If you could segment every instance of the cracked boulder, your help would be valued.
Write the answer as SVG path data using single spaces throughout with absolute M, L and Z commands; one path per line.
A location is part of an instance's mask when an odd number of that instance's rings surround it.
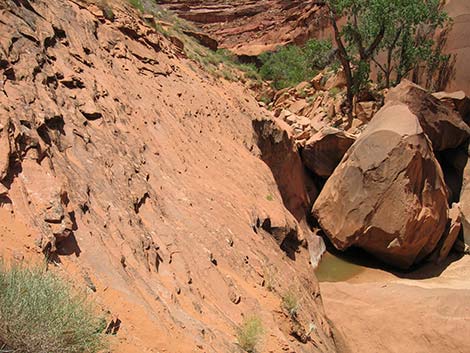
M 312 211 L 324 231 L 338 249 L 343 250 L 353 246 L 362 248 L 384 262 L 402 268 L 407 268 L 423 259 L 434 250 L 446 228 L 448 208 L 447 193 L 442 171 L 434 155 L 429 141 L 419 123 L 417 116 L 413 114 L 408 106 L 398 102 L 393 102 L 385 105 L 376 115 L 364 132 L 348 151 L 341 163 L 330 177 L 315 203 Z
M 309 139 L 301 152 L 302 160 L 307 168 L 315 174 L 326 179 L 330 176 L 345 154 L 355 140 L 354 136 L 333 127 L 325 127 Z
M 412 113 L 416 115 L 424 131 L 431 141 L 434 152 L 458 147 L 468 140 L 470 136 L 470 128 L 464 121 L 460 113 L 445 103 L 430 94 L 424 89 L 417 85 L 407 80 L 403 80 L 399 85 L 391 90 L 386 97 L 385 102 L 399 101 L 407 105 Z

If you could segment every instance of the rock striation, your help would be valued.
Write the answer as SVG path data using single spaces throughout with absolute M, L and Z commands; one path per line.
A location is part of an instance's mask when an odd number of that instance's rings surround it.
M 290 1 L 274 0 L 257 1 L 243 0 L 231 3 L 219 0 L 201 1 L 175 0 L 165 0 L 160 2 L 165 8 L 173 11 L 180 17 L 192 22 L 218 41 L 222 48 L 226 48 L 241 56 L 256 56 L 266 51 L 273 50 L 278 46 L 290 43 L 302 44 L 308 39 L 314 37 L 328 26 L 325 15 L 324 2 L 316 0 L 301 1 L 297 0 Z
M 144 21 L 126 1 L 106 2 L 87 0 L 3 0 L 0 4 L 0 225 L 9 231 L 0 235 L 0 255 L 42 262 L 45 256 L 57 271 L 71 279 L 78 288 L 90 288 L 92 298 L 110 322 L 110 332 L 120 329 L 111 339 L 113 352 L 227 352 L 237 350 L 235 332 L 245 315 L 255 312 L 261 317 L 268 338 L 262 347 L 263 351 L 332 352 L 336 350 L 329 324 L 324 314 L 317 282 L 309 264 L 310 252 L 296 243 L 298 222 L 284 205 L 280 190 L 271 170 L 260 158 L 261 154 L 253 129 L 253 120 L 269 116 L 241 85 L 213 78 L 182 56 L 181 49 Z M 302 295 L 303 312 L 297 317 L 303 328 L 312 323 L 308 344 L 300 343 L 283 330 L 287 319 L 273 315 L 287 286 L 295 286 Z M 266 230 L 287 229 L 292 247 L 284 247 Z M 265 287 L 269 271 L 272 291 Z

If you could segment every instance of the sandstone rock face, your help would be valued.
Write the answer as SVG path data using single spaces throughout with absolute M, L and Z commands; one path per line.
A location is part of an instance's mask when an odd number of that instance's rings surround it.
M 345 132 L 335 128 L 329 127 L 325 127 L 308 140 L 301 152 L 302 160 L 306 167 L 315 174 L 324 178 L 328 178 L 333 172 L 347 151 L 354 142 L 355 141 L 355 137 Z
M 265 51 L 274 50 L 277 46 L 292 42 L 300 44 L 310 38 L 314 37 L 328 25 L 326 18 L 324 4 L 315 0 L 304 1 L 298 0 L 289 1 L 271 0 L 256 1 L 242 0 L 235 2 L 226 2 L 215 0 L 200 2 L 185 0 L 165 0 L 160 2 L 166 8 L 174 11 L 181 17 L 194 23 L 217 40 L 223 48 L 229 49 L 238 55 L 255 56 Z
M 183 33 L 194 38 L 202 45 L 214 51 L 218 50 L 218 43 L 217 41 L 206 34 L 202 32 L 197 32 L 188 30 L 184 30 Z
M 9 131 L 10 125 L 9 119 L 5 119 L 5 121 L 1 122 L 0 127 L 0 182 L 7 176 L 9 170 L 10 156 L 11 151 Z
M 433 96 L 444 102 L 445 102 L 459 112 L 465 122 L 469 125 L 470 123 L 470 98 L 462 91 L 455 92 L 438 92 L 433 94 Z
M 309 251 L 302 246 L 295 250 L 296 261 L 292 261 L 281 246 L 300 226 L 285 206 L 273 173 L 261 159 L 251 122 L 269 114 L 246 92 L 245 86 L 217 79 L 179 58 L 181 49 L 143 21 L 127 1 L 107 1 L 114 14 L 112 21 L 103 15 L 100 1 L 63 0 L 2 0 L 0 4 L 0 202 L 0 256 L 8 258 L 18 251 L 28 261 L 40 263 L 49 254 L 60 266 L 51 266 L 84 290 L 93 281 L 92 298 L 109 320 L 118 317 L 122 324 L 110 349 L 115 353 L 170 352 L 237 352 L 235 329 L 246 313 L 256 312 L 262 319 L 268 338 L 261 351 L 332 352 L 336 351 L 329 325 L 323 311 L 317 282 L 309 264 Z M 273 315 L 273 302 L 278 309 L 279 296 L 263 287 L 267 267 L 276 275 L 277 290 L 282 293 L 291 285 L 302 291 L 302 312 L 299 319 L 306 328 L 312 322 L 316 328 L 310 335 L 312 343 L 301 344 L 279 329 L 285 323 Z M 258 218 L 267 230 L 255 226 Z M 268 230 L 280 238 L 275 240 Z
M 445 2 L 445 9 L 454 22 L 450 32 L 448 36 L 445 48 L 445 52 L 456 56 L 453 71 L 453 75 L 445 90 L 464 90 L 466 94 L 470 96 L 470 72 L 468 62 L 468 58 L 470 54 L 470 3 L 466 0 L 449 0 Z
M 293 139 L 290 127 L 284 122 L 277 119 L 262 119 L 253 121 L 254 129 L 258 137 L 258 145 L 260 149 L 262 158 L 272 171 L 287 209 L 299 220 L 303 219 L 308 212 L 308 209 L 311 205 L 311 199 L 317 198 L 317 190 L 311 190 L 310 195 L 307 189 L 307 179 L 298 150 Z
M 396 87 L 390 90 L 386 97 L 386 102 L 395 101 L 399 101 L 407 105 L 412 113 L 416 115 L 424 131 L 431 141 L 434 150 L 437 151 L 458 147 L 470 137 L 470 128 L 463 120 L 461 115 L 450 107 L 428 93 L 422 88 L 407 80 L 405 80 Z
M 406 268 L 421 260 L 435 248 L 444 231 L 447 220 L 447 194 L 441 169 L 433 154 L 432 149 L 416 117 L 405 104 L 389 103 L 380 110 L 363 133 L 347 153 L 342 162 L 330 177 L 315 203 L 312 211 L 323 229 L 338 249 L 345 249 L 351 246 L 361 247 L 385 262 L 402 268 Z

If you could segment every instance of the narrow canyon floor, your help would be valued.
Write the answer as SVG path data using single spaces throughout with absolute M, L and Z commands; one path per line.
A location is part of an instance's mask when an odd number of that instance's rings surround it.
M 441 265 L 427 264 L 407 273 L 392 272 L 388 269 L 382 268 L 371 261 L 365 265 L 349 262 L 351 258 L 345 260 L 330 253 L 326 253 L 317 271 L 326 313 L 348 345 L 348 352 L 424 352 L 470 352 L 470 343 L 464 332 L 470 332 L 470 283 L 468 279 L 470 275 L 470 257 L 451 255 L 447 261 Z

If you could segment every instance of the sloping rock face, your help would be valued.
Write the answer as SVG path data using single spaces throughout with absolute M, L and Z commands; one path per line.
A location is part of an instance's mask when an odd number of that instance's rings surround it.
M 385 102 L 398 101 L 407 105 L 413 114 L 417 116 L 424 131 L 431 141 L 434 151 L 440 151 L 458 147 L 470 137 L 470 128 L 463 120 L 459 112 L 453 109 L 425 91 L 424 89 L 407 80 L 405 80 L 387 94 Z
M 461 213 L 459 205 L 454 203 L 449 211 L 449 219 L 446 231 L 441 239 L 440 243 L 436 249 L 436 261 L 441 264 L 447 258 L 457 239 L 462 227 L 461 218 Z
M 277 46 L 292 43 L 300 44 L 313 37 L 327 26 L 324 3 L 316 0 L 299 1 L 265 0 L 261 1 L 241 0 L 234 2 L 230 2 L 219 0 L 200 1 L 184 0 L 165 0 L 160 2 L 164 7 L 173 11 L 181 17 L 190 21 L 218 40 L 222 47 L 229 49 L 238 55 L 256 56 L 265 51 L 274 50 Z
M 271 169 L 279 187 L 285 205 L 298 220 L 305 219 L 312 201 L 316 198 L 318 193 L 312 184 L 308 182 L 300 156 L 289 126 L 285 123 L 277 119 L 264 119 L 253 121 L 254 129 L 258 136 L 258 143 L 261 153 L 261 157 Z M 307 188 L 307 184 L 311 184 L 314 189 L 308 192 Z
M 389 103 L 379 111 L 363 133 L 349 150 L 341 163 L 330 177 L 315 203 L 312 211 L 323 229 L 338 249 L 345 249 L 351 246 L 359 246 L 384 261 L 395 266 L 406 268 L 421 260 L 433 250 L 444 232 L 447 221 L 447 194 L 442 172 L 418 119 L 405 104 L 398 103 Z
M 138 18 L 127 2 L 113 2 L 114 21 L 108 20 L 100 7 L 81 1 L 56 0 L 0 1 L 0 197 L 0 226 L 7 231 L 0 235 L 0 255 L 42 261 L 46 254 L 62 275 L 72 278 L 77 287 L 93 286 L 92 298 L 105 313 L 109 312 L 121 321 L 120 331 L 111 340 L 112 352 L 237 352 L 235 329 L 247 314 L 256 313 L 263 322 L 268 339 L 259 347 L 262 351 L 331 352 L 335 350 L 330 328 L 323 312 L 318 285 L 309 265 L 310 251 L 301 247 L 296 250 L 296 262 L 290 259 L 271 235 L 257 225 L 257 220 L 275 215 L 279 227 L 296 228 L 296 221 L 284 205 L 273 173 L 261 159 L 251 122 L 266 115 L 239 84 L 215 80 L 202 71 L 193 70 L 165 38 Z M 301 323 L 315 325 L 307 345 L 292 339 L 283 329 L 286 320 L 272 313 L 280 307 L 281 295 L 291 286 L 296 288 L 302 300 Z M 262 286 L 269 271 L 272 291 Z

